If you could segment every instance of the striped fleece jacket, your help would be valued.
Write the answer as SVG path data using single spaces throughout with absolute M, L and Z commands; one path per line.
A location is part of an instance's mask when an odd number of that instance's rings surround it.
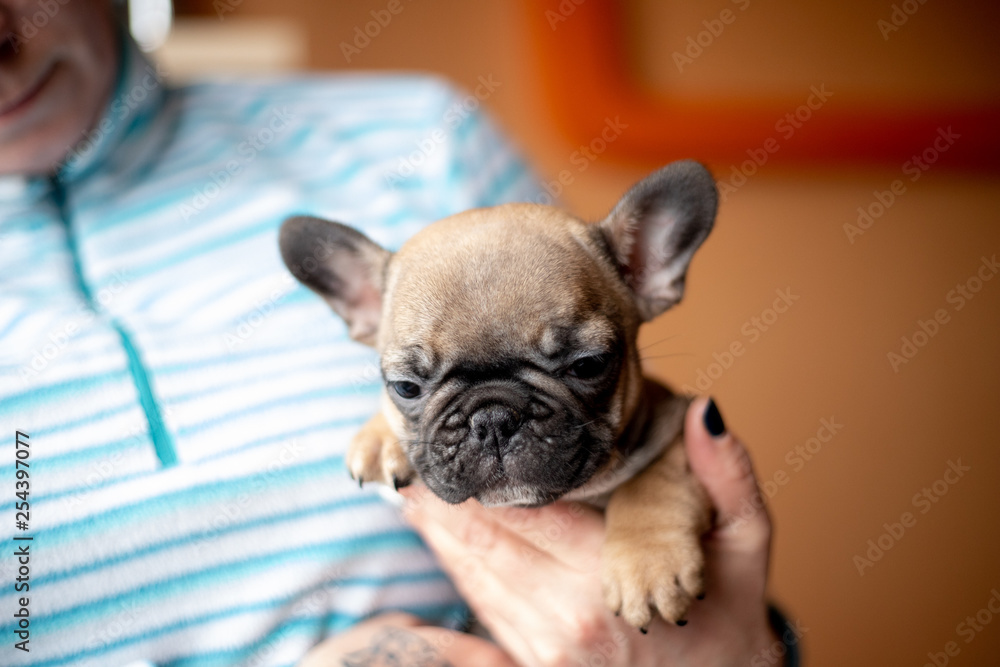
M 51 667 L 67 665 L 246 666 L 293 665 L 316 642 L 382 610 L 406 610 L 445 626 L 461 624 L 466 608 L 426 548 L 393 508 L 349 479 L 342 459 L 352 435 L 376 409 L 381 380 L 374 353 L 348 339 L 343 324 L 320 299 L 294 281 L 280 260 L 276 233 L 283 218 L 301 212 L 349 222 L 392 249 L 430 221 L 465 209 L 539 197 L 537 185 L 514 152 L 477 109 L 480 101 L 432 77 L 347 75 L 210 83 L 171 89 L 131 43 L 125 43 L 117 88 L 102 120 L 80 140 L 53 178 L 0 177 L 0 575 L 0 664 Z M 12 647 L 26 624 L 27 652 Z M 28 511 L 16 518 L 17 504 L 27 500 Z

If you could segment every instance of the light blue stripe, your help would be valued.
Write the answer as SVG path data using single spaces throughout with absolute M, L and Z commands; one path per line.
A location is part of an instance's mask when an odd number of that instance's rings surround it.
M 97 459 L 106 459 L 114 454 L 130 450 L 147 451 L 150 443 L 144 432 L 133 436 L 52 455 L 33 454 L 31 460 L 31 466 L 43 469 L 45 473 L 52 473 L 76 465 L 82 465 Z M 0 478 L 7 474 L 13 476 L 17 464 L 0 467 Z M 36 502 L 41 502 L 42 496 L 36 494 L 34 498 Z M 31 434 L 36 437 L 35 433 Z
M 85 485 L 47 494 L 35 494 L 35 501 L 40 505 L 43 503 L 51 503 L 70 496 L 95 492 L 109 486 L 133 480 L 142 477 L 146 477 L 159 472 L 161 468 L 157 468 L 153 470 L 140 471 L 106 479 L 100 483 L 91 486 Z M 4 510 L 12 510 L 13 504 L 8 508 Z
M 478 203 L 479 206 L 491 206 L 512 201 L 514 193 L 510 191 L 512 186 L 524 178 L 524 166 L 516 161 L 512 161 L 500 175 L 491 183 L 489 188 L 480 199 Z
M 0 340 L 6 336 L 13 330 L 15 326 L 29 315 L 30 309 L 26 308 L 15 314 L 13 318 L 8 323 L 3 330 L 0 330 Z
M 243 453 L 252 449 L 269 444 L 302 436 L 329 429 L 342 429 L 351 426 L 360 426 L 368 417 L 359 416 L 319 423 L 292 431 L 264 437 L 247 443 L 239 447 L 204 457 L 203 461 L 212 461 Z
M 237 274 L 205 298 L 201 298 L 197 301 L 185 304 L 185 313 L 192 313 L 207 304 L 230 292 L 236 287 L 245 283 L 247 278 L 243 275 Z M 173 280 L 160 289 L 155 291 L 133 307 L 136 312 L 146 313 L 154 303 L 165 297 L 176 293 L 178 285 Z
M 158 494 L 149 498 L 132 502 L 125 506 L 109 509 L 72 522 L 34 530 L 37 548 L 41 552 L 84 538 L 92 532 L 103 533 L 119 530 L 136 521 L 151 521 L 158 515 L 178 512 L 189 507 L 230 499 L 235 492 L 245 490 L 246 485 L 255 479 L 268 474 L 265 469 L 232 479 L 217 480 Z M 280 475 L 270 477 L 268 482 L 272 487 L 278 485 L 286 486 L 303 483 L 307 480 L 326 474 L 343 474 L 343 456 L 334 456 L 324 459 L 289 465 L 282 469 Z
M 323 398 L 331 398 L 354 394 L 363 394 L 356 387 L 349 385 L 341 385 L 341 386 L 329 387 L 268 399 L 250 405 L 246 405 L 237 410 L 217 415 L 207 420 L 179 428 L 178 435 L 182 437 L 188 437 L 202 432 L 208 429 L 244 416 L 257 413 L 265 409 L 270 409 L 287 405 L 295 405 L 305 401 L 310 401 Z
M 380 613 L 385 613 L 389 609 L 381 609 L 362 617 L 332 613 L 295 618 L 282 624 L 279 629 L 254 643 L 244 649 L 207 652 L 163 663 L 158 667 L 231 667 L 235 664 L 243 664 L 266 647 L 304 635 L 312 639 L 313 644 L 342 632 L 357 623 Z M 443 621 L 446 627 L 451 620 L 455 626 L 462 626 L 468 617 L 468 608 L 462 603 L 439 603 L 437 604 L 403 605 L 393 607 L 391 611 L 399 611 L 417 616 L 434 624 Z M 294 667 L 295 663 L 285 663 L 290 667 Z
M 315 340 L 295 341 L 294 347 L 286 346 L 266 348 L 256 348 L 235 352 L 231 354 L 190 361 L 176 362 L 155 367 L 154 371 L 160 375 L 182 373 L 217 365 L 226 366 L 234 364 L 243 364 L 255 358 L 287 354 L 319 347 L 325 347 L 336 348 L 349 340 L 346 334 L 346 328 L 343 328 L 339 336 L 320 338 Z M 361 349 L 360 344 L 351 343 Z
M 0 409 L 0 416 L 15 414 L 15 410 L 31 409 L 43 402 L 59 401 L 63 403 L 70 402 L 75 398 L 108 383 L 114 380 L 116 386 L 128 383 L 128 376 L 124 368 L 119 367 L 112 371 L 107 371 L 84 377 L 73 378 L 33 388 L 29 391 L 4 397 Z M 44 430 L 38 430 L 37 433 L 44 433 Z
M 191 176 L 197 179 L 179 186 L 164 194 L 161 190 L 149 194 L 149 198 L 136 207 L 125 210 L 118 208 L 115 214 L 99 220 L 89 221 L 87 228 L 88 241 L 92 237 L 106 232 L 113 228 L 154 212 L 169 208 L 176 208 L 181 203 L 189 201 L 193 195 L 193 191 L 205 182 L 213 168 L 222 168 L 225 163 L 215 161 L 229 153 L 234 153 L 239 144 L 227 144 L 223 142 L 213 157 L 205 157 L 192 164 L 191 168 L 180 168 L 184 165 L 170 165 L 174 176 Z M 333 141 L 349 142 L 363 136 L 379 132 L 408 132 L 425 128 L 431 129 L 424 122 L 414 123 L 409 127 L 400 127 L 399 122 L 389 126 L 388 121 L 376 121 L 352 128 L 333 131 Z M 346 174 L 356 174 L 362 167 L 374 163 L 369 157 L 364 160 L 356 160 L 337 175 L 330 177 L 326 182 L 335 182 L 342 186 L 349 186 L 349 181 L 344 181 Z M 384 158 L 396 157 L 398 153 L 393 152 L 385 154 Z M 274 157 L 277 158 L 289 152 L 285 151 Z M 279 147 L 268 145 L 264 150 Z M 308 138 L 312 134 L 306 133 L 303 139 Z M 185 173 L 197 169 L 196 173 Z M 299 160 L 303 156 L 296 156 Z
M 201 257 L 216 250 L 225 249 L 235 249 L 239 244 L 252 239 L 266 232 L 273 232 L 276 236 L 280 221 L 278 218 L 269 218 L 258 223 L 234 230 L 225 230 L 215 237 L 210 239 L 195 246 L 173 251 L 158 259 L 144 262 L 137 266 L 129 266 L 129 276 L 135 279 L 154 274 Z M 236 199 L 230 209 L 234 209 L 245 204 L 245 199 Z M 219 215 L 224 214 L 220 210 Z
M 205 614 L 97 647 L 83 650 L 56 658 L 32 663 L 32 667 L 51 667 L 68 664 L 103 653 L 150 640 L 190 627 L 241 614 L 277 608 L 295 601 L 293 596 L 272 602 L 244 605 L 227 610 Z M 360 616 L 328 612 L 294 619 L 284 623 L 282 628 L 300 626 L 307 632 L 325 626 L 336 633 L 359 622 L 370 615 Z M 171 661 L 168 665 L 203 665 L 202 660 L 207 659 L 218 665 L 232 665 L 241 662 L 240 656 L 252 655 L 263 645 L 272 641 L 271 636 L 266 636 L 244 648 L 200 654 Z M 430 604 L 402 606 L 397 609 L 426 618 L 445 617 L 458 613 L 463 609 L 463 605 L 452 603 Z M 404 581 L 395 582 L 389 576 L 382 584 L 409 583 Z
M 83 417 L 63 422 L 43 428 L 35 428 L 32 432 L 33 436 L 49 435 L 96 422 L 108 417 L 116 415 L 132 410 L 138 410 L 139 408 L 133 401 L 129 403 L 95 412 Z
M 375 535 L 344 538 L 293 549 L 282 549 L 269 553 L 249 556 L 239 560 L 226 562 L 193 572 L 172 575 L 167 578 L 97 600 L 89 601 L 37 617 L 33 635 L 38 636 L 68 630 L 74 625 L 112 615 L 124 606 L 159 604 L 167 604 L 170 598 L 195 593 L 215 585 L 232 584 L 278 565 L 298 561 L 317 561 L 323 563 L 383 551 L 402 551 L 421 548 L 423 544 L 412 530 L 396 530 Z M 0 625 L 0 632 L 7 633 L 17 626 L 17 620 Z
M 353 496 L 336 500 L 306 508 L 256 518 L 237 524 L 232 522 L 224 529 L 210 528 L 186 534 L 182 536 L 147 545 L 133 551 L 94 561 L 58 572 L 32 577 L 32 586 L 40 588 L 44 586 L 105 568 L 123 564 L 133 560 L 166 550 L 186 546 L 210 537 L 219 537 L 282 522 L 290 522 L 326 512 L 334 513 L 339 510 L 356 508 L 380 503 L 379 496 L 359 493 Z
M 322 371 L 328 373 L 331 379 L 337 378 L 339 371 L 352 366 L 358 367 L 366 357 L 353 358 L 338 358 L 325 360 L 322 364 L 310 359 L 298 364 L 284 366 L 268 373 L 255 373 L 252 377 L 241 380 L 241 384 L 251 381 L 258 382 L 270 380 L 285 379 L 292 376 L 299 370 Z M 164 397 L 169 403 L 174 404 L 212 397 L 220 393 L 234 389 L 234 384 L 230 383 L 195 390 L 179 394 L 168 395 Z M 377 377 L 370 380 L 351 382 L 350 387 L 368 389 L 381 386 L 381 380 Z

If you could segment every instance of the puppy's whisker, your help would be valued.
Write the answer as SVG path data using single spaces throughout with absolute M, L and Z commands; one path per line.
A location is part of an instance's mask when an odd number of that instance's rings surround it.
M 696 356 L 692 353 L 686 352 L 679 352 L 677 353 L 672 353 L 657 355 L 646 356 L 640 357 L 640 361 L 644 361 L 654 359 L 666 358 L 673 357 L 684 356 L 691 357 Z
M 637 349 L 640 352 L 644 350 L 659 344 L 677 337 L 680 334 L 673 334 L 648 344 Z

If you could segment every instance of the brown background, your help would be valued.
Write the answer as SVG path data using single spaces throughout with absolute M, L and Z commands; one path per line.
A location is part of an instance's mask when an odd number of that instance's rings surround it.
M 950 289 L 974 276 L 984 256 L 1000 255 L 1000 177 L 950 168 L 946 154 L 917 181 L 910 182 L 899 164 L 829 168 L 819 165 L 765 166 L 722 205 L 716 229 L 693 264 L 685 303 L 644 330 L 648 370 L 677 386 L 690 383 L 736 340 L 747 349 L 710 387 L 732 428 L 750 445 L 761 481 L 788 474 L 770 501 L 777 529 L 772 572 L 772 594 L 808 631 L 804 639 L 808 665 L 922 665 L 953 640 L 961 652 L 948 663 L 962 666 L 1000 664 L 1000 617 L 966 643 L 956 626 L 985 607 L 993 589 L 1000 591 L 1000 453 L 997 442 L 1000 383 L 1000 276 L 990 281 L 959 311 L 945 299 Z M 670 56 L 730 3 L 724 0 L 685 2 L 644 0 L 629 4 L 631 58 L 646 84 L 673 96 L 727 99 L 750 96 L 805 97 L 810 85 L 824 83 L 835 95 L 819 114 L 851 101 L 969 103 L 1000 100 L 1000 12 L 996 3 L 928 1 L 886 41 L 875 24 L 892 12 L 891 2 L 751 2 L 751 6 L 681 75 Z M 282 16 L 298 20 L 307 37 L 307 65 L 323 69 L 414 69 L 438 71 L 470 89 L 486 74 L 502 83 L 486 104 L 546 180 L 571 167 L 575 178 L 562 195 L 567 205 L 584 217 L 599 218 L 650 166 L 597 161 L 581 174 L 568 161 L 576 146 L 560 135 L 544 103 L 525 24 L 527 2 L 402 0 L 405 8 L 348 66 L 338 46 L 386 4 L 380 0 L 245 0 L 227 17 Z M 903 179 L 907 190 L 865 233 L 850 243 L 843 227 L 896 179 Z M 951 318 L 914 358 L 894 372 L 886 356 L 943 307 Z M 861 577 L 853 560 L 907 511 L 917 520 Z M 774 302 L 776 289 L 788 289 L 801 298 L 753 343 L 740 329 Z M 923 515 L 912 497 L 942 478 L 951 460 L 971 468 Z M 844 427 L 798 471 L 786 457 L 815 435 L 825 417 Z M 211 3 L 185 2 L 179 8 L 206 11 L 212 17 Z M 710 165 L 723 178 L 732 169 L 729 163 Z M 929 138 L 912 146 L 916 154 L 932 143 Z M 955 126 L 960 141 L 977 141 Z

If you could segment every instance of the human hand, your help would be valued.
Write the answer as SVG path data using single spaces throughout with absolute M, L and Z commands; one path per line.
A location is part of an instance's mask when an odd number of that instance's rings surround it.
M 372 618 L 319 644 L 299 663 L 297 667 L 375 667 L 379 665 L 393 665 L 401 667 L 516 667 L 515 663 L 497 647 L 484 639 L 450 630 L 426 625 L 417 617 L 402 613 L 389 613 Z
M 605 533 L 602 515 L 579 504 L 558 503 L 538 509 L 504 508 L 485 509 L 473 500 L 458 506 L 446 505 L 421 486 L 404 488 L 408 517 L 435 552 L 474 611 L 499 644 L 521 665 L 726 665 L 750 662 L 755 655 L 770 655 L 776 641 L 769 628 L 765 595 L 771 528 L 769 517 L 761 502 L 749 457 L 743 445 L 726 430 L 717 411 L 708 410 L 708 399 L 694 400 L 686 416 L 685 445 L 691 468 L 705 488 L 716 509 L 716 524 L 704 539 L 707 585 L 704 600 L 694 602 L 684 627 L 671 626 L 656 618 L 645 637 L 607 611 L 600 590 L 600 552 Z M 744 499 L 761 509 L 741 517 Z M 705 425 L 711 423 L 714 437 Z

